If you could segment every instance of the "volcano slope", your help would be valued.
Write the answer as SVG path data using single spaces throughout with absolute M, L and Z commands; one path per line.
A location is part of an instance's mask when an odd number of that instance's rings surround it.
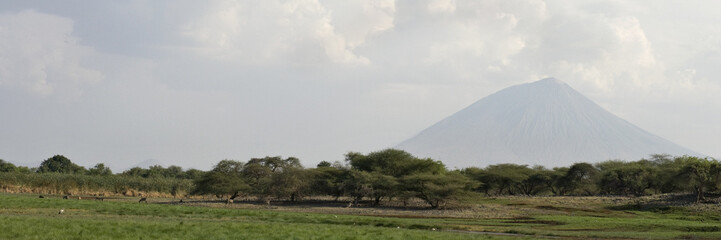
M 450 168 L 456 167 L 481 166 L 500 163 L 509 163 L 550 166 L 567 166 L 577 162 L 597 162 L 611 159 L 636 160 L 647 157 L 651 154 L 692 155 L 698 156 L 699 154 L 646 131 L 624 120 L 605 110 L 563 82 L 553 78 L 547 78 L 538 81 L 509 87 L 484 98 L 422 131 L 415 136 L 399 144 L 396 148 L 405 150 L 419 157 L 428 157 L 443 161 Z

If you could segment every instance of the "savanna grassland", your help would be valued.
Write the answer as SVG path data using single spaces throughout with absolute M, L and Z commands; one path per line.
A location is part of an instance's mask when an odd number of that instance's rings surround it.
M 18 167 L 0 160 L 0 221 L 0 239 L 352 239 L 407 239 L 546 238 L 655 239 L 721 239 L 721 161 L 685 156 L 652 155 L 650 159 L 627 162 L 614 160 L 591 164 L 580 162 L 568 167 L 547 168 L 540 166 L 505 164 L 450 170 L 440 161 L 418 158 L 400 150 L 389 149 L 368 154 L 348 152 L 344 163 L 321 162 L 314 168 L 303 167 L 297 158 L 268 157 L 251 159 L 247 162 L 222 159 L 211 171 L 154 166 L 147 169 L 135 168 L 116 174 L 101 163 L 87 170 L 61 155 L 52 156 L 36 168 Z
M 64 199 L 60 196 L 45 196 L 2 193 L 0 197 L 0 238 L 7 239 L 223 239 L 231 238 L 256 239 L 492 239 L 581 238 L 637 239 L 676 239 L 680 238 L 721 239 L 721 207 L 714 203 L 688 204 L 693 195 L 660 195 L 636 198 L 618 197 L 500 197 L 479 199 L 471 206 L 462 209 L 444 210 L 421 208 L 406 209 L 399 207 L 344 207 L 331 201 L 312 203 L 281 203 L 268 206 L 255 202 L 245 202 L 226 204 L 214 201 L 197 199 L 183 202 L 171 199 L 149 199 L 149 203 L 138 203 L 138 198 L 127 197 L 109 198 L 99 201 L 92 198 L 79 199 Z M 63 214 L 58 214 L 59 209 L 64 209 Z

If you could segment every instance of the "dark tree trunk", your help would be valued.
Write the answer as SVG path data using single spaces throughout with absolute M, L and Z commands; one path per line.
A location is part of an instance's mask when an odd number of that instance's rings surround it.
M 382 198 L 382 196 L 377 196 L 375 197 L 374 206 L 378 206 L 379 205 Z
M 238 197 L 239 197 L 239 192 L 236 192 L 229 198 L 233 200 Z
M 697 197 L 696 199 L 696 203 L 699 203 L 704 200 L 704 196 L 703 194 L 704 190 L 703 186 L 699 186 L 697 187 L 696 188 Z

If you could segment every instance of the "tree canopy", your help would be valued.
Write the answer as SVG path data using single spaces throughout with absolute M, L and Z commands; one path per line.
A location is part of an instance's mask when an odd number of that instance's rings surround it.
M 410 154 L 404 151 L 395 149 L 388 149 L 380 151 L 374 152 L 366 155 L 360 153 L 352 152 L 346 154 L 346 161 L 350 164 L 353 169 L 369 172 L 378 172 L 395 177 L 400 177 L 413 174 L 439 174 L 445 172 L 445 165 L 441 162 L 429 158 L 425 159 L 417 158 Z
M 13 164 L 9 162 L 3 161 L 5 160 L 0 159 L 0 172 L 15 172 L 17 167 Z
M 85 173 L 85 168 L 75 164 L 69 159 L 62 155 L 56 155 L 43 161 L 38 168 L 37 172 L 42 173 L 48 172 L 67 173 L 75 174 L 76 173 Z

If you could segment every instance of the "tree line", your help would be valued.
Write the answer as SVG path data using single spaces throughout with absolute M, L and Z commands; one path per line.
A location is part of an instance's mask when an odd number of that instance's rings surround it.
M 146 169 L 136 167 L 114 175 L 112 170 L 102 163 L 98 163 L 94 167 L 87 169 L 74 163 L 64 155 L 56 155 L 45 160 L 37 167 L 30 168 L 25 166 L 18 166 L 0 159 L 0 190 L 8 192 L 34 192 L 69 195 L 76 194 L 107 194 L 134 195 L 141 192 L 157 193 L 162 195 L 183 196 L 194 188 L 193 181 L 204 172 L 196 169 L 183 170 L 178 166 L 171 166 L 167 168 L 160 166 L 152 166 Z
M 412 199 L 420 199 L 431 207 L 440 208 L 452 203 L 464 202 L 480 195 L 490 196 L 509 195 L 538 196 L 573 196 L 614 195 L 637 196 L 666 193 L 694 193 L 697 202 L 703 201 L 706 193 L 721 191 L 721 165 L 717 160 L 687 156 L 652 155 L 647 159 L 632 161 L 611 160 L 593 164 L 580 162 L 567 167 L 550 168 L 515 164 L 495 164 L 484 168 L 472 167 L 459 170 L 448 170 L 442 162 L 427 158 L 418 158 L 402 150 L 387 149 L 366 154 L 354 152 L 346 153 L 344 161 L 331 163 L 324 160 L 314 168 L 304 168 L 298 159 L 277 157 L 252 158 L 246 162 L 231 160 L 223 160 L 214 165 L 213 170 L 205 171 L 193 169 L 185 170 L 177 166 L 163 167 L 133 168 L 116 175 L 101 163 L 89 169 L 76 165 L 62 155 L 57 155 L 45 160 L 38 168 L 17 167 L 0 159 L 0 178 L 3 184 L 8 184 L 8 173 L 14 173 L 16 183 L 19 175 L 46 175 L 56 177 L 63 175 L 98 177 L 94 179 L 77 179 L 71 186 L 87 185 L 100 179 L 112 179 L 112 184 L 97 188 L 119 192 L 140 187 L 137 179 L 149 179 L 148 183 L 165 181 L 164 187 L 156 188 L 146 186 L 142 189 L 176 194 L 180 192 L 191 195 L 208 195 L 231 200 L 240 197 L 254 197 L 262 199 L 278 199 L 294 202 L 310 196 L 331 196 L 338 200 L 343 197 L 355 204 L 364 201 L 376 206 L 386 201 L 399 201 L 405 203 Z M 135 178 L 136 184 L 126 184 Z M 167 182 L 170 178 L 177 182 Z
M 366 155 L 353 152 L 346 154 L 345 164 L 324 162 L 319 163 L 316 168 L 304 169 L 296 158 L 267 157 L 263 158 L 254 158 L 246 162 L 227 160 L 222 161 L 196 181 L 194 194 L 210 194 L 231 199 L 246 195 L 264 198 L 284 199 L 295 201 L 306 196 L 332 196 L 337 200 L 341 197 L 349 197 L 354 205 L 365 199 L 370 199 L 373 205 L 378 205 L 384 200 L 397 199 L 405 203 L 411 198 L 417 198 L 436 208 L 442 207 L 449 202 L 458 200 L 470 194 L 477 184 L 459 171 L 448 171 L 440 161 L 417 158 L 401 150 L 388 149 Z

